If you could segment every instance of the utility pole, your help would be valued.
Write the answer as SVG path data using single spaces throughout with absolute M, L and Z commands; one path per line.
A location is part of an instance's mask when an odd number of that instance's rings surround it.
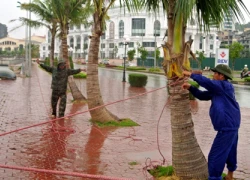
M 155 36 L 154 43 L 155 47 L 154 52 L 154 68 L 156 68 L 156 13 L 155 11 L 155 16 L 154 29 L 154 38 Z
M 27 73 L 28 69 L 28 25 L 26 25 L 25 30 L 25 63 L 24 70 L 26 77 L 28 75 L 28 71 Z M 28 19 L 28 11 L 26 11 L 26 16 Z
M 32 64 L 31 55 L 31 26 L 29 26 L 29 51 L 28 66 L 28 75 L 30 78 L 31 74 L 31 62 Z M 29 20 L 31 20 L 31 11 L 29 11 Z M 31 3 L 31 0 L 28 2 Z

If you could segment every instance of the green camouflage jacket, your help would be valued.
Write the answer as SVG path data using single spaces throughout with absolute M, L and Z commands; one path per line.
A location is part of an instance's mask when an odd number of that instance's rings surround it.
M 63 92 L 66 92 L 67 88 L 68 76 L 72 75 L 77 74 L 82 71 L 79 69 L 70 69 L 64 68 L 66 69 L 61 70 L 58 68 L 52 67 L 42 64 L 39 65 L 46 71 L 52 73 L 52 78 L 51 89 Z

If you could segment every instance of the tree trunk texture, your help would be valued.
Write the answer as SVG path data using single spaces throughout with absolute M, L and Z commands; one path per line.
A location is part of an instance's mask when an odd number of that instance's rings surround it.
M 100 41 L 100 37 L 102 33 L 101 27 L 101 23 L 99 15 L 97 12 L 94 15 L 93 36 L 91 36 L 91 38 L 88 57 L 87 74 L 88 74 L 87 81 L 87 88 L 88 108 L 91 109 L 100 106 L 104 105 L 104 102 L 103 102 L 99 84 L 98 71 L 98 58 Z M 113 121 L 117 121 L 118 117 L 114 115 L 110 112 L 104 107 L 94 110 L 90 111 L 91 117 L 92 117 L 92 121 L 104 122 Z
M 55 37 L 56 33 L 52 31 L 51 34 L 51 42 L 50 57 L 50 66 L 53 67 L 54 65 L 54 56 L 55 42 Z
M 84 97 L 73 79 L 73 77 L 69 77 L 68 80 L 68 84 L 69 86 L 74 100 L 80 101 L 82 100 L 86 100 L 86 98 Z M 62 49 L 63 59 L 64 59 L 66 63 L 66 67 L 69 68 L 70 68 L 69 64 L 71 63 L 69 63 L 68 50 L 67 40 L 67 36 L 66 34 L 68 33 L 63 33 L 61 38 L 62 44 L 61 43 Z M 67 32 L 66 30 L 63 32 Z
M 184 180 L 195 179 L 207 179 L 208 175 L 208 170 L 206 158 L 204 156 L 197 141 L 194 130 L 194 125 L 192 120 L 189 96 L 189 92 L 181 89 L 181 84 L 177 84 L 173 87 L 170 87 L 171 102 L 170 106 L 171 112 L 171 118 L 172 140 L 172 161 L 174 169 L 175 174 L 179 177 Z M 168 82 L 173 84 L 173 81 Z

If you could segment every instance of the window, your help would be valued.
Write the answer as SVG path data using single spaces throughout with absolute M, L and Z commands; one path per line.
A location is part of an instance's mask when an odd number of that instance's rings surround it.
M 79 31 L 81 29 L 81 25 L 77 25 L 76 27 Z
M 132 36 L 145 36 L 145 18 L 132 18 Z
M 73 30 L 74 28 L 74 26 L 72 25 L 70 25 L 70 30 Z
M 199 49 L 202 49 L 203 45 L 202 47 L 203 42 L 202 44 L 203 38 L 203 36 L 200 36 Z
M 141 46 L 146 47 L 155 47 L 155 42 L 143 42 L 143 45 Z
M 110 59 L 114 59 L 114 52 L 113 51 L 109 51 L 109 57 Z
M 74 48 L 74 38 L 71 38 L 70 41 L 70 47 Z
M 119 48 L 123 47 L 124 44 L 122 43 L 124 42 L 120 42 L 119 44 Z
M 48 31 L 48 43 L 51 43 L 51 33 L 52 32 Z
M 46 48 L 47 47 L 43 46 L 43 50 L 46 50 Z
M 119 38 L 123 38 L 124 36 L 124 23 L 122 19 L 119 23 Z
M 101 39 L 106 39 L 106 33 L 104 33 L 101 37 Z
M 105 48 L 105 44 L 103 42 L 101 45 L 101 48 Z
M 134 46 L 134 42 L 129 42 L 129 46 L 127 46 L 133 48 Z
M 81 37 L 78 37 L 77 40 L 77 44 L 76 49 L 80 49 L 81 47 Z
M 160 36 L 160 23 L 157 19 L 154 23 L 154 36 Z
M 210 50 L 213 50 L 213 44 L 210 44 Z
M 110 43 L 109 46 L 109 48 L 114 48 L 114 43 Z
M 114 22 L 111 22 L 109 27 L 110 29 L 109 28 L 109 33 L 110 39 L 114 39 L 114 33 L 115 35 L 114 28 Z

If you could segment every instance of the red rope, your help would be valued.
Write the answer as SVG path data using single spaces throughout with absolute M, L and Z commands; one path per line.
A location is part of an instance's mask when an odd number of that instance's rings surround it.
M 94 110 L 110 105 L 118 103 L 124 101 L 138 97 L 143 95 L 157 91 L 161 89 L 166 88 L 165 86 L 160 88 L 159 88 L 143 93 L 133 96 L 123 99 L 109 103 L 99 106 L 84 111 L 71 114 L 68 115 L 60 118 L 58 118 L 44 122 L 40 123 L 25 127 L 21 128 L 11 131 L 3 133 L 0 134 L 0 136 L 2 136 L 16 132 L 27 129 L 38 126 L 43 125 L 45 124 L 54 122 L 64 118 L 70 117 L 81 114 L 86 113 L 90 111 Z
M 82 177 L 94 179 L 111 180 L 133 180 L 131 179 L 124 178 L 110 177 L 102 175 L 96 175 L 86 174 L 74 172 L 68 172 L 52 170 L 40 169 L 36 168 L 32 168 L 16 166 L 12 166 L 4 165 L 0 164 L 0 168 L 14 169 L 19 170 L 37 172 L 43 173 L 47 173 L 59 175 L 65 175 L 77 177 Z

